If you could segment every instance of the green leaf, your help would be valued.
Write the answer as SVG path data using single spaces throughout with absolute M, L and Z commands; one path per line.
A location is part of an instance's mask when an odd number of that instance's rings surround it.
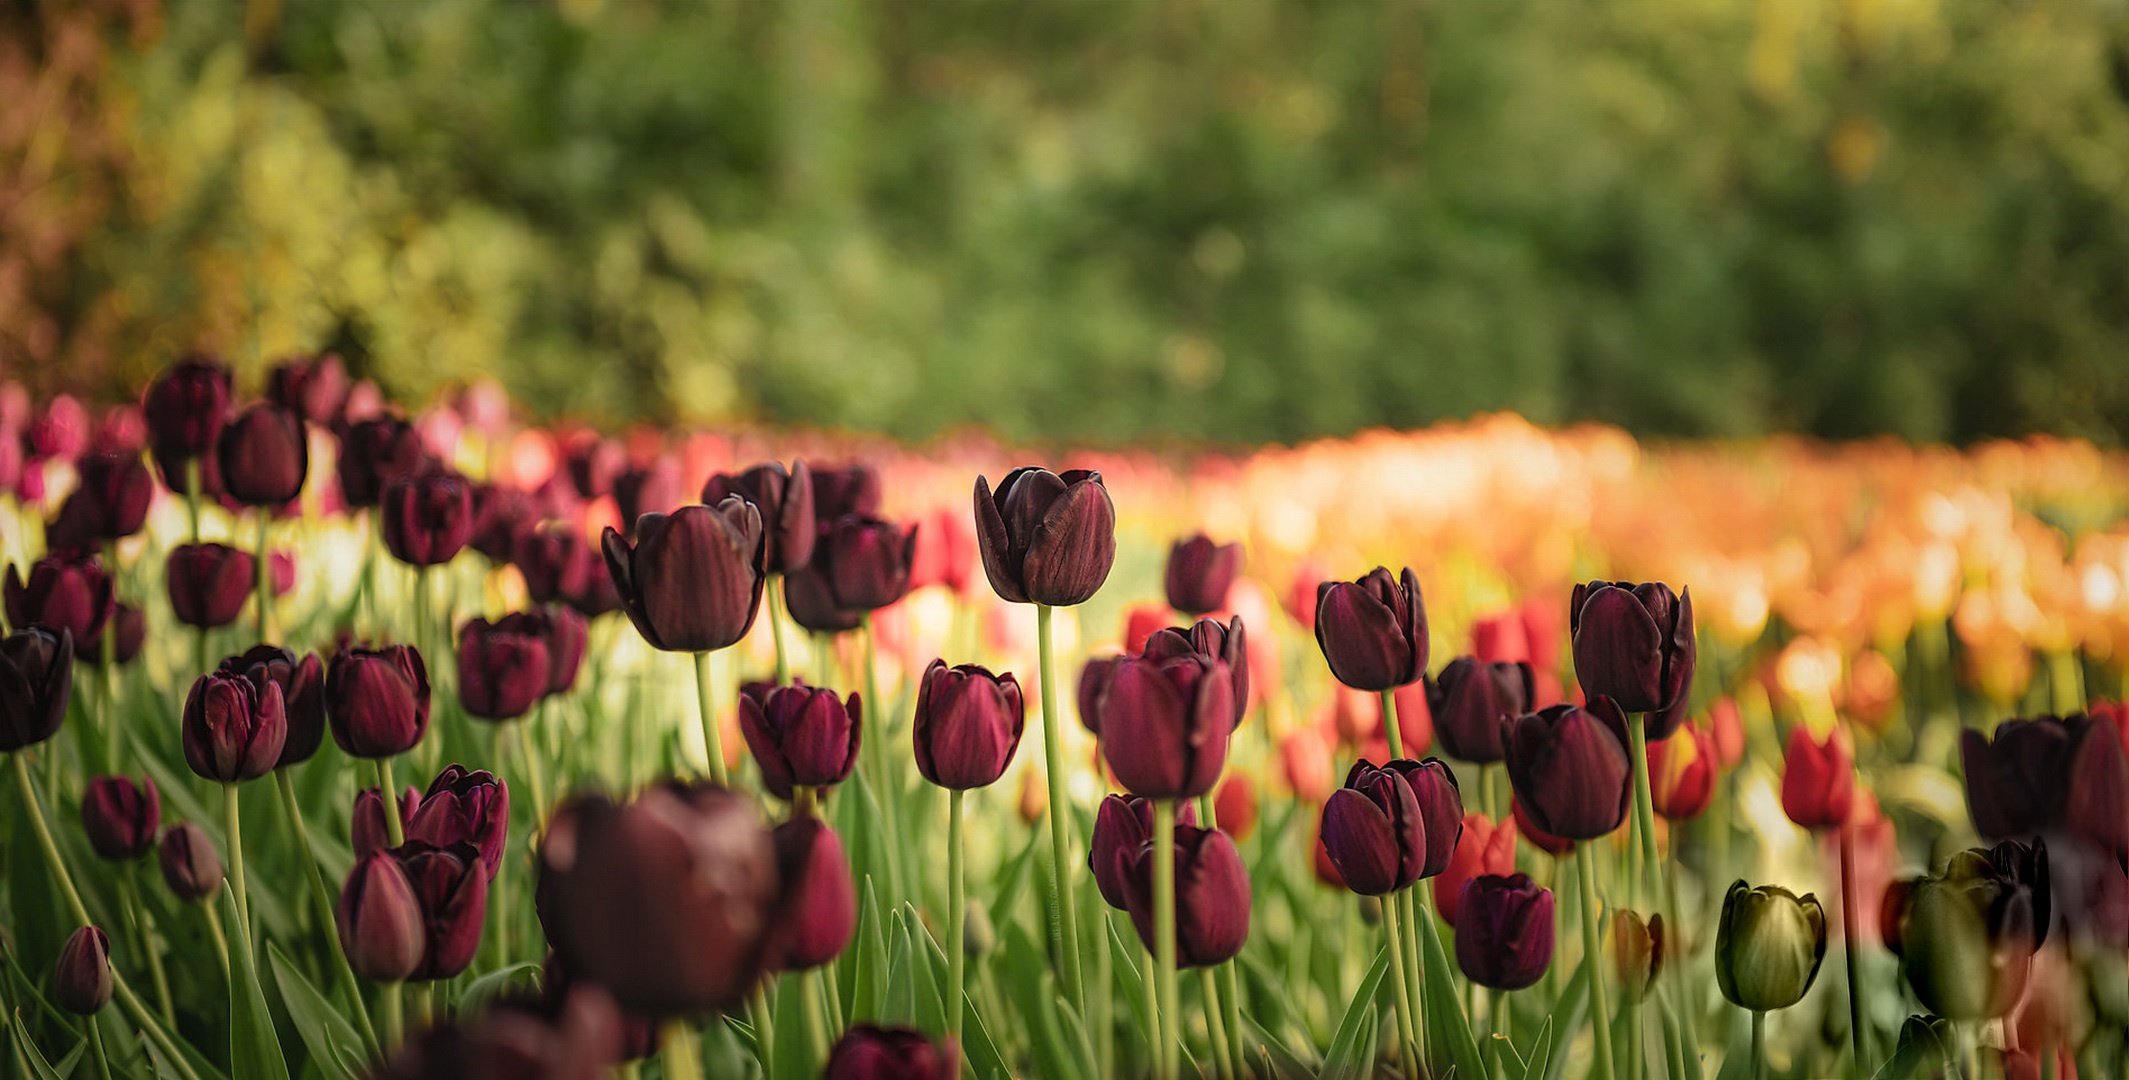
M 806 985 L 808 973 L 788 972 L 778 978 L 773 1006 L 774 1026 L 769 1060 L 771 1080 L 809 1080 L 818 1075 L 822 1062 L 817 1059 L 807 1020 L 805 998 L 812 988 Z
M 1555 1040 L 1563 1039 L 1570 1042 L 1581 1029 L 1588 1010 L 1590 964 L 1586 956 L 1553 1004 L 1550 1016 L 1555 1023 Z M 1543 1075 L 1546 1080 L 1558 1080 L 1569 1055 L 1565 1053 L 1556 1053 L 1546 1065 Z
M 1874 1075 L 1873 1080 L 1896 1080 L 1933 1075 L 1941 1069 L 1950 1058 L 1950 1048 L 1940 1033 L 1930 1021 L 1920 1016 L 1911 1016 L 1902 1026 L 1894 1053 Z M 1749 1042 L 1739 1056 L 1749 1057 Z
M 1030 829 L 1028 833 L 1029 839 L 1016 856 L 1001 868 L 994 880 L 988 914 L 993 927 L 1003 926 L 1010 919 L 1015 904 L 1029 877 L 1033 856 L 1043 837 L 1042 829 Z
M 892 917 L 892 943 L 887 981 L 888 993 L 881 1019 L 888 1025 L 916 1026 L 917 1012 L 912 938 L 900 912 L 896 911 Z
M 962 1006 L 962 1049 L 968 1058 L 971 1069 L 979 1076 L 986 1076 L 996 1072 L 1010 1073 L 1010 1067 L 999 1050 L 977 1009 L 973 999 L 964 987 Z M 949 960 L 938 941 L 925 928 L 923 936 L 933 968 L 934 978 L 943 986 L 950 977 Z
M 231 1003 L 231 1072 L 248 1080 L 288 1080 L 290 1074 L 273 1026 L 269 1009 L 256 973 L 255 960 L 244 922 L 238 915 L 232 889 L 225 886 L 220 899 L 232 954 L 230 987 Z
M 1523 1057 L 1524 1064 L 1521 1074 L 1524 1080 L 1540 1080 L 1546 1073 L 1553 1047 L 1553 1018 L 1549 1014 L 1541 1026 L 1537 1036 L 1532 1042 L 1529 1054 Z
M 1731 1030 L 1726 1044 L 1723 1062 L 1717 1074 L 1717 1080 L 1746 1080 L 1754 1074 L 1754 1063 L 1750 1049 L 1750 1012 L 1740 1009 L 1731 1010 Z M 1889 1076 L 1901 1076 L 1899 1072 Z
M 472 1014 L 512 988 L 513 982 L 530 981 L 527 977 L 537 975 L 541 969 L 540 965 L 529 962 L 518 962 L 487 973 L 470 982 L 460 996 L 457 1008 L 461 1014 Z
M 51 868 L 40 852 L 40 846 L 25 801 L 28 792 L 12 777 L 5 777 L 5 786 L 13 793 L 7 810 L 11 824 L 6 873 L 10 904 L 9 915 L 10 944 L 15 953 L 10 959 L 27 973 L 51 971 L 60 948 L 74 929 L 71 917 L 63 914 Z
M 1288 994 L 1284 981 L 1273 974 L 1259 958 L 1246 951 L 1236 958 L 1242 977 L 1247 980 L 1254 1000 L 1260 1003 L 1258 1012 L 1264 1015 L 1264 1021 L 1258 1025 L 1269 1036 L 1274 1028 L 1302 1034 L 1302 1049 L 1281 1045 L 1280 1049 L 1311 1064 L 1305 1072 L 1314 1073 L 1314 1047 L 1307 1042 L 1301 1011 Z
M 1247 1030 L 1252 1033 L 1261 1051 L 1273 1066 L 1268 1075 L 1282 1077 L 1315 1075 L 1317 1071 L 1316 1065 L 1289 1048 L 1252 1016 L 1244 1014 L 1241 1019 Z
M 1037 1075 L 1052 1080 L 1081 1080 L 1076 1069 L 1077 1055 L 1068 1049 L 1052 1002 L 1057 996 L 1045 949 L 1019 921 L 1004 925 L 1005 968 L 1022 1021 L 1033 1029 L 1035 1070 Z
M 363 1072 L 366 1054 L 363 1042 L 336 1006 L 320 993 L 282 953 L 278 946 L 268 943 L 267 950 L 274 979 L 290 1017 L 319 1071 L 333 1080 L 352 1080 Z
M 20 1061 L 25 1061 L 32 1075 L 38 1080 L 62 1080 L 62 1076 L 47 1061 L 21 1024 L 19 1015 L 11 1014 L 10 1030 L 12 1034 L 11 1041 Z
M 911 942 L 916 1027 L 935 1037 L 943 1035 L 946 1030 L 943 996 L 928 956 L 919 961 L 914 951 L 913 940 L 918 937 L 930 937 L 914 906 L 904 903 L 902 910 L 903 923 Z
M 1322 1076 L 1326 1078 L 1358 1078 L 1371 1074 L 1376 1054 L 1375 1030 L 1383 985 L 1392 957 L 1387 947 L 1382 947 L 1361 983 L 1338 1026 L 1326 1053 Z
M 852 1023 L 884 1020 L 890 964 L 883 928 L 882 909 L 876 895 L 871 875 L 866 875 L 864 882 L 853 961 L 852 996 L 849 1012 Z
M 1424 1018 L 1429 1034 L 1424 1040 L 1437 1049 L 1446 1049 L 1452 1065 L 1460 1076 L 1478 1078 L 1487 1074 L 1450 972 L 1450 963 L 1440 942 L 1437 926 L 1430 910 L 1424 904 L 1406 908 L 1415 913 L 1414 928 L 1422 946 L 1422 985 L 1426 1000 Z

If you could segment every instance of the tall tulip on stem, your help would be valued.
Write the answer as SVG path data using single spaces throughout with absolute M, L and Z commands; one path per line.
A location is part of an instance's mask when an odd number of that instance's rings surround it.
M 1856 1070 L 1861 1071 L 1869 1059 L 1860 993 L 1854 860 L 1851 820 L 1854 808 L 1854 760 L 1844 733 L 1835 727 L 1823 741 L 1814 738 L 1806 726 L 1801 724 L 1791 730 L 1786 747 L 1781 796 L 1785 814 L 1796 824 L 1817 834 L 1834 830 L 1840 857 L 1843 948 L 1850 1010 L 1851 1044 Z

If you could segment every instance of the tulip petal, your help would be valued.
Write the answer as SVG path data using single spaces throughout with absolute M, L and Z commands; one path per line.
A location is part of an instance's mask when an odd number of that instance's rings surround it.
M 1669 703 L 1663 692 L 1663 635 L 1647 608 L 1633 592 L 1615 587 L 1596 588 L 1583 603 L 1572 645 L 1576 673 L 1587 695 L 1604 694 L 1615 698 L 1626 712 L 1656 711 Z
M 1097 474 L 1072 485 L 1053 501 L 1030 532 L 1020 577 L 1028 595 L 1037 603 L 1053 606 L 1072 606 L 1090 599 L 1106 581 L 1115 559 L 1115 516 L 1113 503 Z

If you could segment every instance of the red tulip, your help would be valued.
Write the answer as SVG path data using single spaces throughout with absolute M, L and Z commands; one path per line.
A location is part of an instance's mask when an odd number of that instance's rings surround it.
M 1791 729 L 1786 749 L 1781 792 L 1784 811 L 1795 824 L 1807 829 L 1837 828 L 1847 823 L 1852 813 L 1854 794 L 1854 761 L 1845 735 L 1837 727 L 1822 741 L 1815 739 L 1803 724 Z

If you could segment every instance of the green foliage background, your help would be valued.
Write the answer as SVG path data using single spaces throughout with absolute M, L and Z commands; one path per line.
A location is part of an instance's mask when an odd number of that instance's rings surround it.
M 2129 418 L 2129 8 L 2118 0 L 1999 2 L 1724 0 L 1593 4 L 1548 2 L 738 3 L 367 1 L 13 6 L 0 82 L 66 77 L 35 122 L 0 125 L 15 197 L 0 214 L 0 356 L 33 383 L 133 384 L 178 351 L 205 347 L 246 365 L 327 347 L 402 393 L 491 373 L 536 411 L 605 420 L 762 421 L 854 426 L 921 438 L 973 421 L 1013 438 L 1282 440 L 1512 408 L 1546 423 L 1594 417 L 1658 435 L 1745 435 L 1777 430 L 1951 440 L 2046 429 L 2118 443 Z

